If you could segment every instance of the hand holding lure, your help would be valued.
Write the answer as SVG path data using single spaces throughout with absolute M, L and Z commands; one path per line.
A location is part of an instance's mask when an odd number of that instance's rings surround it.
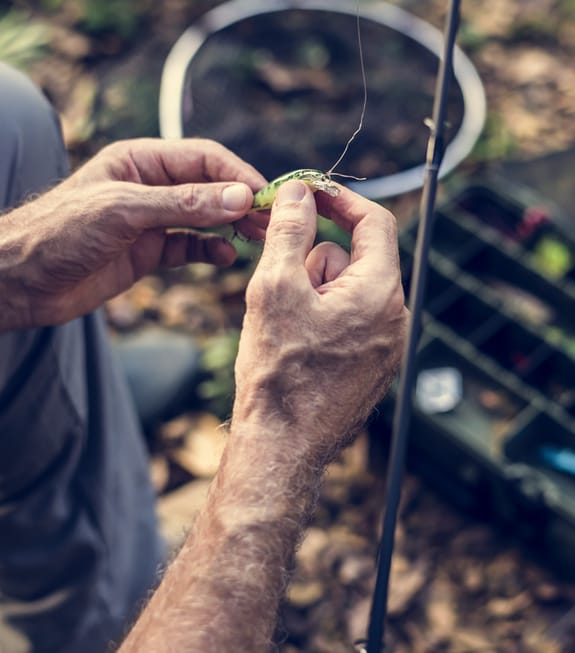
M 278 190 L 286 182 L 292 180 L 299 180 L 305 183 L 315 192 L 319 190 L 325 192 L 332 197 L 339 195 L 340 189 L 332 180 L 332 176 L 336 176 L 361 181 L 366 179 L 349 175 L 334 172 L 335 168 L 341 163 L 353 141 L 362 130 L 367 106 L 367 84 L 360 27 L 359 1 L 357 7 L 356 25 L 363 86 L 363 104 L 358 126 L 347 142 L 340 156 L 327 172 L 313 169 L 300 169 L 281 175 L 255 194 L 252 210 L 257 211 L 270 210 Z

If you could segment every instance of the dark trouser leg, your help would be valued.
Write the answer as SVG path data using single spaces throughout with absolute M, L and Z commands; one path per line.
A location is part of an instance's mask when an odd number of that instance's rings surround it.
M 154 499 L 148 476 L 146 454 L 128 392 L 111 359 L 101 315 L 93 314 L 59 327 L 0 334 L 0 652 L 5 653 L 103 653 L 111 640 L 118 641 L 139 602 L 154 583 L 162 552 L 154 515 Z M 66 174 L 67 164 L 56 118 L 43 98 L 25 78 L 0 64 L 0 206 L 8 207 L 23 201 L 29 193 L 41 191 Z

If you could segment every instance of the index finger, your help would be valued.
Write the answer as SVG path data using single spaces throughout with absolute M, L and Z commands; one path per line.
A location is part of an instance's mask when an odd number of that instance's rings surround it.
M 102 152 L 109 170 L 114 173 L 115 178 L 122 181 L 135 181 L 146 185 L 159 186 L 175 185 L 193 182 L 239 181 L 247 184 L 255 192 L 267 183 L 265 178 L 252 166 L 224 146 L 212 140 L 195 138 L 186 138 L 179 140 L 165 140 L 150 138 L 145 138 L 115 143 Z
M 344 187 L 340 187 L 340 192 L 335 198 L 323 193 L 316 193 L 316 200 L 319 213 L 352 234 L 351 249 L 351 259 L 352 263 L 366 256 L 387 266 L 390 260 L 398 264 L 398 246 L 397 223 L 394 215 L 378 203 L 371 201 Z

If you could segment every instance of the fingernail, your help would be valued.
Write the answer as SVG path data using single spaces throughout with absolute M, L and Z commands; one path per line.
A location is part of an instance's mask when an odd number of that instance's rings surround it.
M 222 193 L 222 204 L 224 209 L 230 211 L 235 211 L 246 210 L 246 206 L 248 203 L 248 188 L 242 184 L 234 184 L 226 187 Z
M 293 202 L 300 202 L 305 197 L 306 189 L 306 185 L 302 182 L 296 180 L 287 182 L 281 186 L 276 195 L 276 201 L 277 205 Z

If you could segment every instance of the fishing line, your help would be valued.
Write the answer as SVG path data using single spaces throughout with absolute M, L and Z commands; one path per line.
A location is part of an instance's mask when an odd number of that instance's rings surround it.
M 326 173 L 313 169 L 299 169 L 286 173 L 275 179 L 255 194 L 252 211 L 270 210 L 279 187 L 288 181 L 298 179 L 305 182 L 314 190 L 322 190 L 332 196 L 339 194 L 339 188 L 332 181 L 332 175 L 363 182 L 366 178 L 352 175 L 334 172 L 335 168 L 341 163 L 357 135 L 362 131 L 367 108 L 368 92 L 360 20 L 359 0 L 356 2 L 356 29 L 363 88 L 363 102 L 358 126 L 348 140 L 340 156 Z
M 356 29 L 359 53 L 361 71 L 363 87 L 363 103 L 359 123 L 356 129 L 348 140 L 341 155 L 326 173 L 327 177 L 335 176 L 362 181 L 366 179 L 365 177 L 357 177 L 350 175 L 333 172 L 342 161 L 347 153 L 352 143 L 362 130 L 366 113 L 368 97 L 367 80 L 365 65 L 362 39 L 360 21 L 360 15 L 359 0 L 357 0 L 356 9 Z
M 401 492 L 401 485 L 405 464 L 412 399 L 416 368 L 416 355 L 420 332 L 429 252 L 430 247 L 439 170 L 445 150 L 444 133 L 446 122 L 448 88 L 453 74 L 453 53 L 460 15 L 460 0 L 450 0 L 444 31 L 444 46 L 437 79 L 432 119 L 425 121 L 430 130 L 426 154 L 425 177 L 420 207 L 420 218 L 415 249 L 408 306 L 411 312 L 399 381 L 393 422 L 390 457 L 388 465 L 386 507 L 384 511 L 382 533 L 378 556 L 376 583 L 372 600 L 367 639 L 356 643 L 356 649 L 362 653 L 382 653 L 385 649 L 385 626 L 387 611 L 389 581 L 396 523 Z

